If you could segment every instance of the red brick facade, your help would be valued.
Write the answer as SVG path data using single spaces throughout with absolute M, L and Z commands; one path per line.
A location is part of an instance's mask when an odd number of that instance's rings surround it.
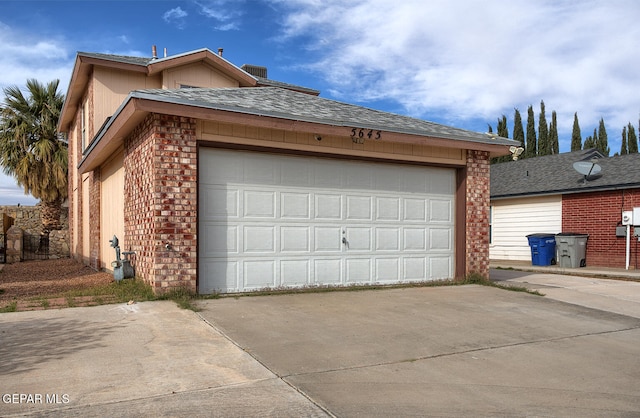
M 584 233 L 589 234 L 586 250 L 586 261 L 588 266 L 597 266 L 619 268 L 624 268 L 626 263 L 626 239 L 621 237 L 616 237 L 616 227 L 620 224 L 622 211 L 629 211 L 636 207 L 640 207 L 640 189 L 621 190 L 564 195 L 562 199 L 562 232 Z M 630 264 L 632 268 L 636 266 L 636 260 L 640 261 L 638 257 L 638 239 L 632 236 Z
M 485 277 L 489 277 L 489 219 L 490 197 L 490 186 L 489 153 L 485 151 L 475 151 L 467 150 L 466 184 L 466 274 L 477 273 Z
M 125 238 L 123 247 L 135 252 L 133 264 L 138 275 L 142 276 L 160 293 L 172 287 L 187 286 L 191 291 L 196 291 L 197 247 L 197 151 L 194 119 L 166 115 L 150 114 L 125 141 L 124 166 L 125 172 Z

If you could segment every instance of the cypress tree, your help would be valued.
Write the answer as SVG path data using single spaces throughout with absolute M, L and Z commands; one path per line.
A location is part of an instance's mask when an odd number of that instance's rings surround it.
M 586 149 L 597 148 L 598 139 L 597 138 L 597 130 L 594 128 L 593 136 L 588 136 L 585 140 L 583 149 Z
M 638 153 L 638 138 L 637 138 L 634 126 L 630 123 L 628 125 L 628 129 L 627 133 L 628 137 L 628 153 Z
M 507 124 L 507 119 L 506 115 L 502 115 L 501 119 L 498 119 L 497 132 L 497 134 L 501 137 L 505 138 L 509 138 L 509 134 Z
M 599 123 L 598 134 L 596 144 L 597 148 L 606 156 L 609 156 L 610 150 L 608 144 L 608 140 L 604 122 L 602 117 Z
M 623 155 L 628 154 L 627 145 L 627 127 L 625 126 L 622 131 L 621 146 L 620 155 Z
M 577 113 L 577 111 L 574 115 L 573 129 L 572 134 L 571 151 L 578 151 L 582 149 L 582 139 L 578 120 Z
M 557 116 L 556 111 L 552 111 L 552 119 L 549 130 L 549 141 L 551 145 L 551 154 L 559 154 L 559 141 L 557 127 Z
M 515 108 L 513 135 L 513 139 L 520 142 L 522 147 L 525 148 L 525 138 L 524 133 L 521 116 L 519 110 Z M 524 155 L 521 156 L 524 157 Z
M 508 138 L 509 136 L 507 125 L 507 119 L 505 115 L 502 115 L 502 117 L 498 119 L 497 126 L 497 135 L 501 137 Z M 491 159 L 491 164 L 511 161 L 512 157 L 509 155 L 503 155 L 505 156 L 496 157 Z M 492 128 L 489 124 L 490 132 L 492 132 Z
M 541 106 L 541 111 L 539 116 L 538 137 L 538 155 L 551 155 L 551 145 L 549 141 L 548 130 L 548 126 L 546 121 L 545 108 L 544 101 L 541 101 L 540 108 Z
M 528 108 L 527 128 L 526 137 L 526 157 L 536 157 L 538 153 L 537 148 L 537 143 L 535 127 L 534 114 L 532 104 Z

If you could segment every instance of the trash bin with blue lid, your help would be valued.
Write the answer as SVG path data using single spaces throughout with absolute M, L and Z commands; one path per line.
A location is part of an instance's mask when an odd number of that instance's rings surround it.
M 555 234 L 550 234 L 539 233 L 527 235 L 527 237 L 531 251 L 531 255 L 532 265 L 545 266 L 556 264 L 556 243 Z
M 571 268 L 586 267 L 586 246 L 589 235 L 587 234 L 575 233 L 560 233 L 555 236 L 558 256 L 558 263 L 560 267 Z

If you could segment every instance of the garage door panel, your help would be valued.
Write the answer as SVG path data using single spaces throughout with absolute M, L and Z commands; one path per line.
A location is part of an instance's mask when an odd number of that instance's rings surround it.
M 276 228 L 273 226 L 259 226 L 249 225 L 243 227 L 244 235 L 243 246 L 244 252 L 251 253 L 271 253 L 275 252 L 276 244 L 275 245 Z
M 379 283 L 394 282 L 399 282 L 399 259 L 396 257 L 392 257 L 388 258 L 375 258 L 375 281 Z
M 276 264 L 274 260 L 258 260 L 254 261 L 244 261 L 243 266 L 244 289 L 253 289 L 272 288 L 276 286 L 276 282 L 275 280 L 276 274 L 275 270 Z
M 204 280 L 200 280 L 199 287 L 199 292 L 204 294 L 220 291 L 224 291 L 231 292 L 239 290 L 238 283 L 238 263 L 233 261 L 226 260 L 216 261 L 207 261 L 206 260 L 199 263 L 200 267 L 200 275 L 207 278 Z
M 366 225 L 362 227 L 347 227 L 344 229 L 347 242 L 347 246 L 345 249 L 350 252 L 356 252 L 361 251 L 366 252 L 370 252 L 373 250 L 372 241 L 372 229 Z
M 453 212 L 452 204 L 451 200 L 431 199 L 429 203 L 430 203 L 430 216 L 429 221 L 433 223 L 438 222 L 452 222 Z
M 403 244 L 402 251 L 414 251 L 425 252 L 427 249 L 426 245 L 427 239 L 427 229 L 423 227 L 415 227 L 413 228 L 409 227 L 403 229 Z
M 251 156 L 250 154 L 246 154 L 246 157 L 243 162 L 243 184 L 268 185 L 277 185 L 279 178 L 279 165 L 272 162 L 260 155 Z
M 453 242 L 452 241 L 452 233 L 451 229 L 445 228 L 429 228 L 429 250 L 433 251 L 438 250 L 451 251 Z
M 404 257 L 403 260 L 403 281 L 418 281 L 422 280 L 426 277 L 427 261 L 426 257 Z
M 276 214 L 276 191 L 268 191 L 246 190 L 244 193 L 244 218 L 275 218 Z
M 303 286 L 309 284 L 308 279 L 310 275 L 310 264 L 308 259 L 306 260 L 282 260 L 280 264 L 281 272 L 280 276 L 281 278 L 280 286 Z
M 346 259 L 346 282 L 356 284 L 371 283 L 372 274 L 371 276 L 372 266 L 371 259 L 367 258 L 358 258 L 354 259 Z
M 376 251 L 398 251 L 400 248 L 400 227 L 391 227 L 389 228 L 375 228 L 375 247 Z
M 331 259 L 323 259 L 322 258 L 314 260 L 314 284 L 337 284 L 341 282 L 342 272 L 342 260 L 337 258 Z
M 200 201 L 202 209 L 201 214 L 203 220 L 209 220 L 235 218 L 239 217 L 239 191 L 235 188 L 228 188 L 224 186 L 203 185 L 201 189 L 201 194 L 206 197 Z
M 376 220 L 381 221 L 400 221 L 400 197 L 378 197 L 376 200 Z
M 327 227 L 314 227 L 314 251 L 319 252 L 342 252 L 342 246 L 341 227 Z
M 403 219 L 406 221 L 412 221 L 425 222 L 427 219 L 426 201 L 423 199 L 403 199 L 404 206 Z
M 450 188 L 455 179 L 455 171 L 450 169 L 356 162 L 201 148 L 201 174 L 211 178 L 199 178 L 199 291 L 206 294 L 213 291 L 234 292 L 280 286 L 339 285 L 354 283 L 388 283 L 450 278 L 453 271 L 454 192 L 447 194 L 426 193 L 434 188 L 432 182 L 446 181 L 439 191 Z
M 281 192 L 281 219 L 310 219 L 310 193 Z
M 453 261 L 452 257 L 437 257 L 433 256 L 429 258 L 429 278 L 435 280 L 451 278 L 452 276 L 453 265 Z
M 208 223 L 201 227 L 205 239 L 201 239 L 201 254 L 205 257 L 210 257 L 223 256 L 230 253 L 233 254 L 237 254 L 239 250 L 239 235 L 238 226 L 223 224 L 214 224 Z
M 280 229 L 281 252 L 299 252 L 308 253 L 310 250 L 310 228 L 307 226 L 282 226 Z
M 361 196 L 348 195 L 346 198 L 346 219 L 354 221 L 372 221 L 372 198 L 369 196 Z
M 342 220 L 342 196 L 334 194 L 315 194 L 315 218 L 321 220 Z

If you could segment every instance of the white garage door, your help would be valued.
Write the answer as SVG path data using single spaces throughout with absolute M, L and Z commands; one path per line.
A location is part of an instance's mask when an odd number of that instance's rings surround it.
M 252 291 L 266 288 L 409 282 L 452 278 L 454 262 L 454 207 L 455 171 L 451 169 L 350 161 L 201 148 L 199 164 L 199 293 Z

